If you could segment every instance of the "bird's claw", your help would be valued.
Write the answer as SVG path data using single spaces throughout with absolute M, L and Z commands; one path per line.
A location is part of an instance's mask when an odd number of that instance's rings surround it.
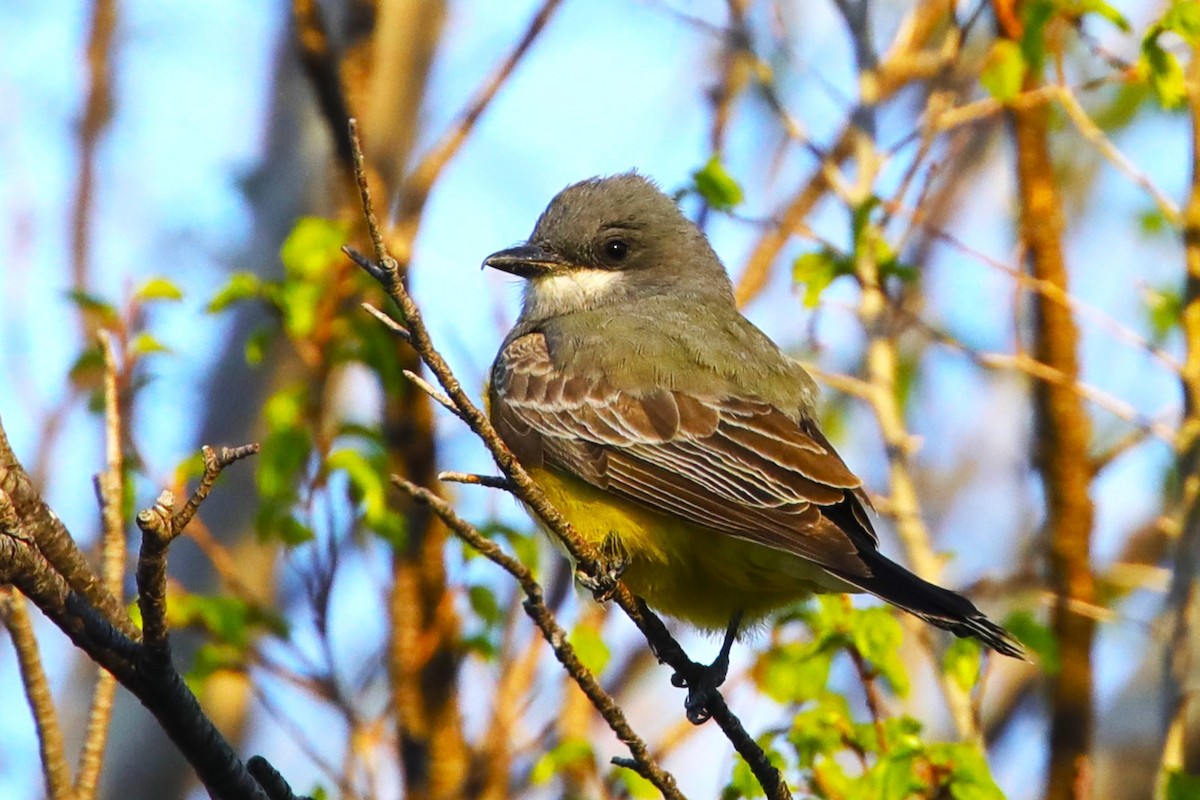
M 712 716 L 711 706 L 722 698 L 718 689 L 726 679 L 729 665 L 728 653 L 722 653 L 710 666 L 692 662 L 687 669 L 675 672 L 670 679 L 673 686 L 688 689 L 684 704 L 686 717 L 693 725 L 699 725 L 708 721 Z
M 628 560 L 621 558 L 605 559 L 597 564 L 595 573 L 586 572 L 582 569 L 577 569 L 575 575 L 578 583 L 593 594 L 594 599 L 598 602 L 603 603 L 611 599 L 615 592 L 621 577 L 628 566 Z

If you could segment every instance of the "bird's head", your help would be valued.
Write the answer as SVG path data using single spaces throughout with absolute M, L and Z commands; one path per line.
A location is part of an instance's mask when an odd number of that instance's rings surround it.
M 528 321 L 543 319 L 575 311 L 615 305 L 664 294 L 681 298 L 732 303 L 732 291 L 724 268 L 701 231 L 683 215 L 676 203 L 643 175 L 628 173 L 605 178 L 594 178 L 571 185 L 557 195 L 542 214 L 526 244 L 493 253 L 482 264 L 522 277 L 527 281 L 522 318 Z

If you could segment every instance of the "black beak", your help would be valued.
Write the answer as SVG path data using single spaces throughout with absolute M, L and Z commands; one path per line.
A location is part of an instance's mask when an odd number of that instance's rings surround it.
M 494 268 L 524 278 L 529 279 L 544 275 L 567 265 L 566 260 L 538 245 L 527 244 L 495 252 L 483 260 L 482 266 Z

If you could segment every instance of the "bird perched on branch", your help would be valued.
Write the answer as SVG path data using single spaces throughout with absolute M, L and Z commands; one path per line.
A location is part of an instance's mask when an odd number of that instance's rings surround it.
M 730 646 L 739 626 L 816 592 L 868 592 L 960 637 L 974 637 L 1000 654 L 1023 657 L 1017 641 L 962 596 L 921 579 L 880 553 L 863 488 L 814 421 L 817 386 L 807 372 L 737 310 L 727 272 L 702 232 L 648 178 L 632 173 L 586 180 L 566 188 L 551 201 L 525 244 L 491 254 L 483 264 L 525 279 L 522 312 L 500 348 L 490 376 L 490 416 L 499 434 L 573 527 L 619 569 L 628 587 L 655 609 L 705 629 L 727 631 L 714 680 L 723 679 Z

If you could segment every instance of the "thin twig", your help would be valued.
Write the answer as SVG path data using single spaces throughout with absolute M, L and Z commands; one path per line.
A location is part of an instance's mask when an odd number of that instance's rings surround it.
M 671 775 L 661 768 L 652 758 L 644 741 L 633 731 L 616 701 L 601 688 L 595 677 L 579 660 L 567 637 L 567 632 L 559 626 L 552 613 L 545 604 L 541 585 L 535 580 L 531 571 L 520 561 L 504 552 L 498 544 L 488 539 L 458 515 L 449 503 L 426 489 L 393 475 L 392 482 L 413 499 L 431 508 L 453 532 L 474 549 L 509 573 L 517 581 L 526 597 L 523 606 L 550 645 L 557 658 L 617 736 L 630 749 L 638 773 L 650 781 L 667 797 L 682 798 Z
M 562 0 L 543 0 L 520 40 L 479 89 L 471 101 L 452 126 L 419 162 L 405 182 L 402 190 L 400 218 L 396 226 L 401 246 L 407 249 L 411 244 L 421 212 L 436 179 L 467 138 L 500 89 L 506 82 L 560 5 Z M 401 260 L 407 262 L 407 253 L 401 253 Z
M 42 665 L 38 646 L 24 599 L 10 586 L 0 586 L 0 619 L 8 631 L 16 654 L 25 696 L 29 704 L 37 733 L 41 764 L 48 796 L 54 800 L 71 800 L 74 796 L 63 736 L 47 678 Z
M 1184 415 L 1176 444 L 1176 469 L 1181 484 L 1175 513 L 1179 534 L 1173 555 L 1174 574 L 1164 614 L 1170 632 L 1163 666 L 1164 724 L 1166 735 L 1162 752 L 1160 780 L 1166 780 L 1170 771 L 1179 770 L 1192 775 L 1200 774 L 1200 725 L 1196 707 L 1200 700 L 1196 679 L 1200 665 L 1200 526 L 1200 49 L 1193 48 L 1187 74 L 1187 99 L 1191 126 L 1190 157 L 1192 171 L 1183 229 L 1186 271 L 1181 318 L 1186 346 L 1185 366 L 1181 376 L 1184 396 Z
M 123 510 L 125 493 L 124 434 L 125 415 L 121 399 L 120 385 L 124 383 L 118 367 L 113 334 L 103 329 L 98 335 L 104 363 L 105 433 L 106 467 L 97 480 L 102 509 L 101 564 L 101 579 L 111 594 L 121 601 L 127 553 Z M 104 751 L 107 742 L 116 680 L 111 673 L 100 669 L 92 696 L 75 785 L 76 800 L 89 800 L 94 797 L 98 786 Z
M 477 485 L 508 491 L 512 491 L 514 486 L 508 479 L 502 477 L 450 471 L 444 471 L 438 474 L 438 479 L 444 481 L 464 484 Z
M 87 48 L 88 76 L 88 87 L 85 106 L 79 128 L 80 150 L 80 171 L 78 189 L 72 213 L 72 275 L 74 288 L 84 292 L 88 287 L 88 262 L 98 142 L 112 117 L 112 59 L 111 54 L 113 37 L 116 26 L 116 0 L 95 0 L 94 4 Z
M 410 337 L 408 331 L 391 317 L 368 302 L 362 302 L 361 306 L 365 311 L 373 316 L 387 328 L 392 333 L 407 342 Z
M 457 416 L 460 416 L 459 410 L 454 403 L 447 395 L 440 391 L 414 372 L 407 370 L 403 370 L 403 374 L 420 389 L 424 392 L 432 399 L 444 408 Z
M 172 517 L 170 535 L 172 539 L 182 533 L 211 491 L 213 486 L 223 470 L 235 462 L 256 454 L 261 450 L 260 446 L 256 442 L 231 448 L 225 447 L 215 450 L 207 445 L 202 447 L 202 455 L 204 463 L 204 470 L 200 483 L 183 508 Z

